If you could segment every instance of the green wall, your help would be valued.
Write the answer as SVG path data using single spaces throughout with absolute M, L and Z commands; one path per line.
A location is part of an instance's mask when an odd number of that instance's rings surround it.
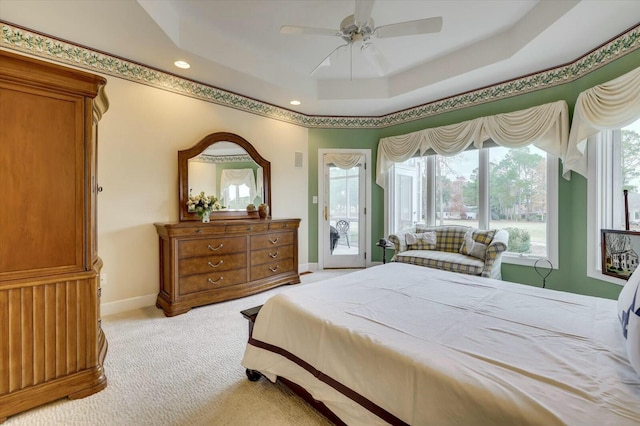
M 380 138 L 408 133 L 428 128 L 451 124 L 484 116 L 519 110 L 546 103 L 563 100 L 568 103 L 571 117 L 579 92 L 617 77 L 637 67 L 640 62 L 640 50 L 637 50 L 571 83 L 482 104 L 382 129 L 309 129 L 309 199 L 318 193 L 318 149 L 335 148 L 372 149 L 372 155 L 372 216 L 372 245 L 368 251 L 374 261 L 382 261 L 382 252 L 374 243 L 383 235 L 383 190 L 375 182 L 375 166 L 377 159 L 377 145 Z M 587 197 L 587 180 L 573 172 L 570 180 L 559 178 L 559 267 L 546 279 L 547 287 L 554 289 L 609 298 L 617 298 L 621 286 L 587 277 L 587 219 L 586 215 Z M 504 280 L 540 286 L 542 281 L 532 267 L 503 264 L 502 273 Z M 318 262 L 318 204 L 309 203 L 309 262 Z

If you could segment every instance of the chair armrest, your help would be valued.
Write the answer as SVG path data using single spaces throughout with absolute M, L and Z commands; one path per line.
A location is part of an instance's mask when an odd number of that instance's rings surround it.
M 495 234 L 491 242 L 487 248 L 485 259 L 485 267 L 481 276 L 500 279 L 502 274 L 500 273 L 502 252 L 507 251 L 509 235 L 506 230 L 502 229 Z
M 499 253 L 507 250 L 508 245 L 509 235 L 508 231 L 504 230 L 505 229 L 501 229 L 497 231 L 488 247 L 495 246 Z

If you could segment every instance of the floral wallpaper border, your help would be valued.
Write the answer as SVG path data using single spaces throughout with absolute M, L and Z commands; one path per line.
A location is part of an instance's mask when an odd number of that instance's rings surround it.
M 233 155 L 220 155 L 198 154 L 200 155 L 188 160 L 193 161 L 205 163 L 224 163 L 247 162 L 253 162 L 252 157 L 247 154 Z
M 640 48 L 640 24 L 608 43 L 569 64 L 523 77 L 378 117 L 314 116 L 302 114 L 230 92 L 205 84 L 196 82 L 81 46 L 66 42 L 0 21 L 1 30 L 0 47 L 18 51 L 102 74 L 109 75 L 228 107 L 309 128 L 382 128 L 416 120 L 466 107 L 543 89 L 570 82 L 623 56 Z

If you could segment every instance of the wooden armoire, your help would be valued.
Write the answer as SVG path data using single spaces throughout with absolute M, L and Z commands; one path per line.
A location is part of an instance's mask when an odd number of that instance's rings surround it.
M 102 263 L 97 254 L 96 230 L 98 185 L 96 181 L 97 151 L 97 123 L 109 105 L 103 91 L 106 81 L 103 77 L 0 50 L 0 423 L 11 415 L 63 397 L 81 398 L 104 389 L 107 383 L 103 368 L 107 345 L 100 323 L 100 300 L 99 275 Z

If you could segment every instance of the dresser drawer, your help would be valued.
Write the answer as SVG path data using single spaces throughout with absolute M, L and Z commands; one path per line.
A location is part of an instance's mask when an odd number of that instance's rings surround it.
M 251 280 L 253 281 L 281 274 L 287 272 L 293 271 L 293 258 L 289 258 L 281 261 L 277 261 L 254 266 L 251 267 Z
M 258 265 L 270 262 L 284 260 L 293 257 L 293 245 L 289 245 L 285 246 L 278 246 L 261 250 L 251 251 L 251 265 Z
M 297 224 L 292 222 L 271 222 L 269 225 L 269 230 L 294 229 L 297 228 Z
M 222 237 L 218 238 L 209 238 L 196 240 L 180 241 L 178 250 L 179 252 L 179 258 L 183 258 L 197 256 L 203 256 L 215 254 L 219 255 L 223 254 L 243 252 L 246 251 L 246 237 Z
M 240 268 L 245 266 L 247 261 L 245 251 L 240 253 L 186 258 L 179 260 L 179 272 L 180 276 L 184 276 L 207 273 L 214 272 L 225 271 Z
M 273 232 L 263 235 L 251 236 L 251 251 L 263 249 L 278 247 L 293 244 L 294 240 L 294 231 L 284 231 L 282 232 Z
M 268 230 L 268 225 L 265 223 L 246 223 L 242 224 L 238 224 L 226 225 L 226 233 L 251 232 L 259 232 Z
M 213 290 L 247 282 L 246 268 L 217 272 L 212 272 L 205 274 L 194 275 L 180 279 L 179 286 L 179 291 L 180 295 L 184 295 L 197 292 Z

